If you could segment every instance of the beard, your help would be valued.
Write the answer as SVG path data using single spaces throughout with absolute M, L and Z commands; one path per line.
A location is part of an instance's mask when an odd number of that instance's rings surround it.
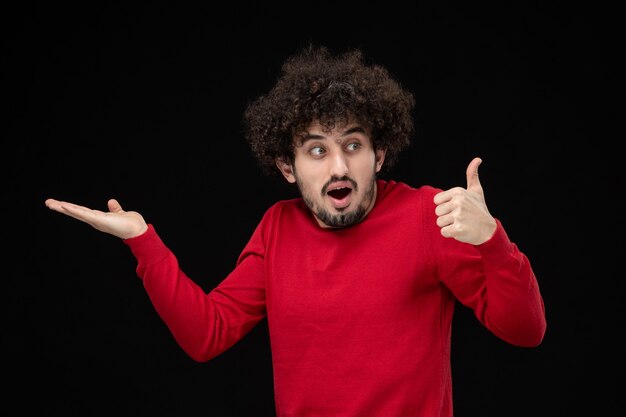
M 298 176 L 294 174 L 298 189 L 305 204 L 311 211 L 319 221 L 332 228 L 341 228 L 357 224 L 365 217 L 376 193 L 376 185 L 375 176 L 373 176 L 366 189 L 362 200 L 358 206 L 352 210 L 340 209 L 338 214 L 332 213 L 321 206 L 317 206 L 309 191 L 304 187 Z M 344 177 L 340 178 L 334 177 L 324 186 L 321 193 L 323 198 L 326 196 L 324 192 L 330 183 L 338 181 L 348 181 L 352 183 L 354 192 L 358 191 L 357 183 L 352 179 L 348 177 Z

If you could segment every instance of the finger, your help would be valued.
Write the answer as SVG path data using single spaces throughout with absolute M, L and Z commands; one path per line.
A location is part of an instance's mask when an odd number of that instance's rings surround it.
M 44 204 L 50 209 L 59 212 L 67 214 L 68 211 L 74 210 L 78 210 L 81 208 L 86 209 L 86 208 L 69 202 L 52 199 L 47 199 Z
M 51 198 L 47 198 L 44 203 L 49 209 L 56 210 L 59 208 L 59 201 Z
M 435 213 L 437 216 L 441 216 L 446 215 L 450 213 L 454 210 L 455 207 L 456 206 L 449 201 L 444 203 L 437 205 L 435 209 Z
M 467 186 L 467 191 L 478 191 L 482 190 L 482 188 L 479 180 L 478 171 L 478 166 L 482 163 L 482 159 L 476 156 L 469 164 L 466 170 Z
M 445 191 L 443 191 L 438 193 L 434 196 L 433 201 L 436 205 L 439 205 L 451 199 L 451 194 Z
M 104 214 L 102 211 L 90 209 L 86 207 L 66 202 L 60 202 L 62 211 L 62 213 L 74 218 L 90 224 L 97 220 L 97 216 Z
M 435 195 L 433 201 L 437 205 L 453 200 L 455 196 L 459 195 L 463 195 L 466 191 L 466 189 L 459 187 L 454 187 L 445 191 L 442 191 Z
M 437 218 L 436 221 L 437 226 L 441 228 L 444 228 L 453 224 L 454 220 L 453 216 L 449 216 L 445 215 L 447 216 L 442 216 Z
M 453 226 L 451 225 L 447 225 L 449 226 L 442 227 L 440 231 L 441 235 L 446 238 L 449 238 L 453 236 Z

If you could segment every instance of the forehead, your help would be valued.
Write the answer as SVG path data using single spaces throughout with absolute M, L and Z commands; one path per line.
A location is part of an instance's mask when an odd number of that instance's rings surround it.
M 294 136 L 294 142 L 296 146 L 300 146 L 310 140 L 323 140 L 327 139 L 340 141 L 344 138 L 359 135 L 369 138 L 369 132 L 364 126 L 356 122 L 350 122 L 338 124 L 330 130 L 315 120 L 301 134 Z

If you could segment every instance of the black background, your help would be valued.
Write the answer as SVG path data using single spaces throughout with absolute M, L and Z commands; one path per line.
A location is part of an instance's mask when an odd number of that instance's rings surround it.
M 310 41 L 341 52 L 349 47 L 361 48 L 368 60 L 385 66 L 416 96 L 416 139 L 387 178 L 445 188 L 465 185 L 465 168 L 473 156 L 482 156 L 481 179 L 490 211 L 503 222 L 511 238 L 532 260 L 546 304 L 548 328 L 543 344 L 533 350 L 510 346 L 488 333 L 464 307 L 455 315 L 452 356 L 456 416 L 500 416 L 615 415 L 624 412 L 623 295 L 624 180 L 620 144 L 623 140 L 623 74 L 617 65 L 624 48 L 618 12 L 596 2 L 583 6 L 569 2 L 449 5 L 445 2 L 430 6 L 356 3 L 218 4 L 209 2 L 75 3 L 27 3 L 3 9 L 2 233 L 4 244 L 2 289 L 3 415 L 12 409 L 41 415 L 224 416 L 274 416 L 270 349 L 265 321 L 227 352 L 207 363 L 195 363 L 183 353 L 154 311 L 136 275 L 134 258 L 119 239 L 98 232 L 85 224 L 46 209 L 44 199 L 51 197 L 105 210 L 107 198 L 116 197 L 126 210 L 137 210 L 154 225 L 190 276 L 208 291 L 228 273 L 264 211 L 276 200 L 297 195 L 282 179 L 262 176 L 243 139 L 240 119 L 247 102 L 272 87 L 284 58 Z

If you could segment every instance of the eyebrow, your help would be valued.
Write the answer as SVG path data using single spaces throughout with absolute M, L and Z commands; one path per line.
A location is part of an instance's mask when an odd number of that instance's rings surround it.
M 366 134 L 365 129 L 359 126 L 358 126 L 351 128 L 342 133 L 340 136 L 343 137 L 350 135 L 354 133 L 361 133 Z M 326 136 L 314 134 L 308 134 L 302 137 L 302 142 L 300 143 L 303 143 L 309 140 L 321 139 L 325 139 L 327 137 Z

